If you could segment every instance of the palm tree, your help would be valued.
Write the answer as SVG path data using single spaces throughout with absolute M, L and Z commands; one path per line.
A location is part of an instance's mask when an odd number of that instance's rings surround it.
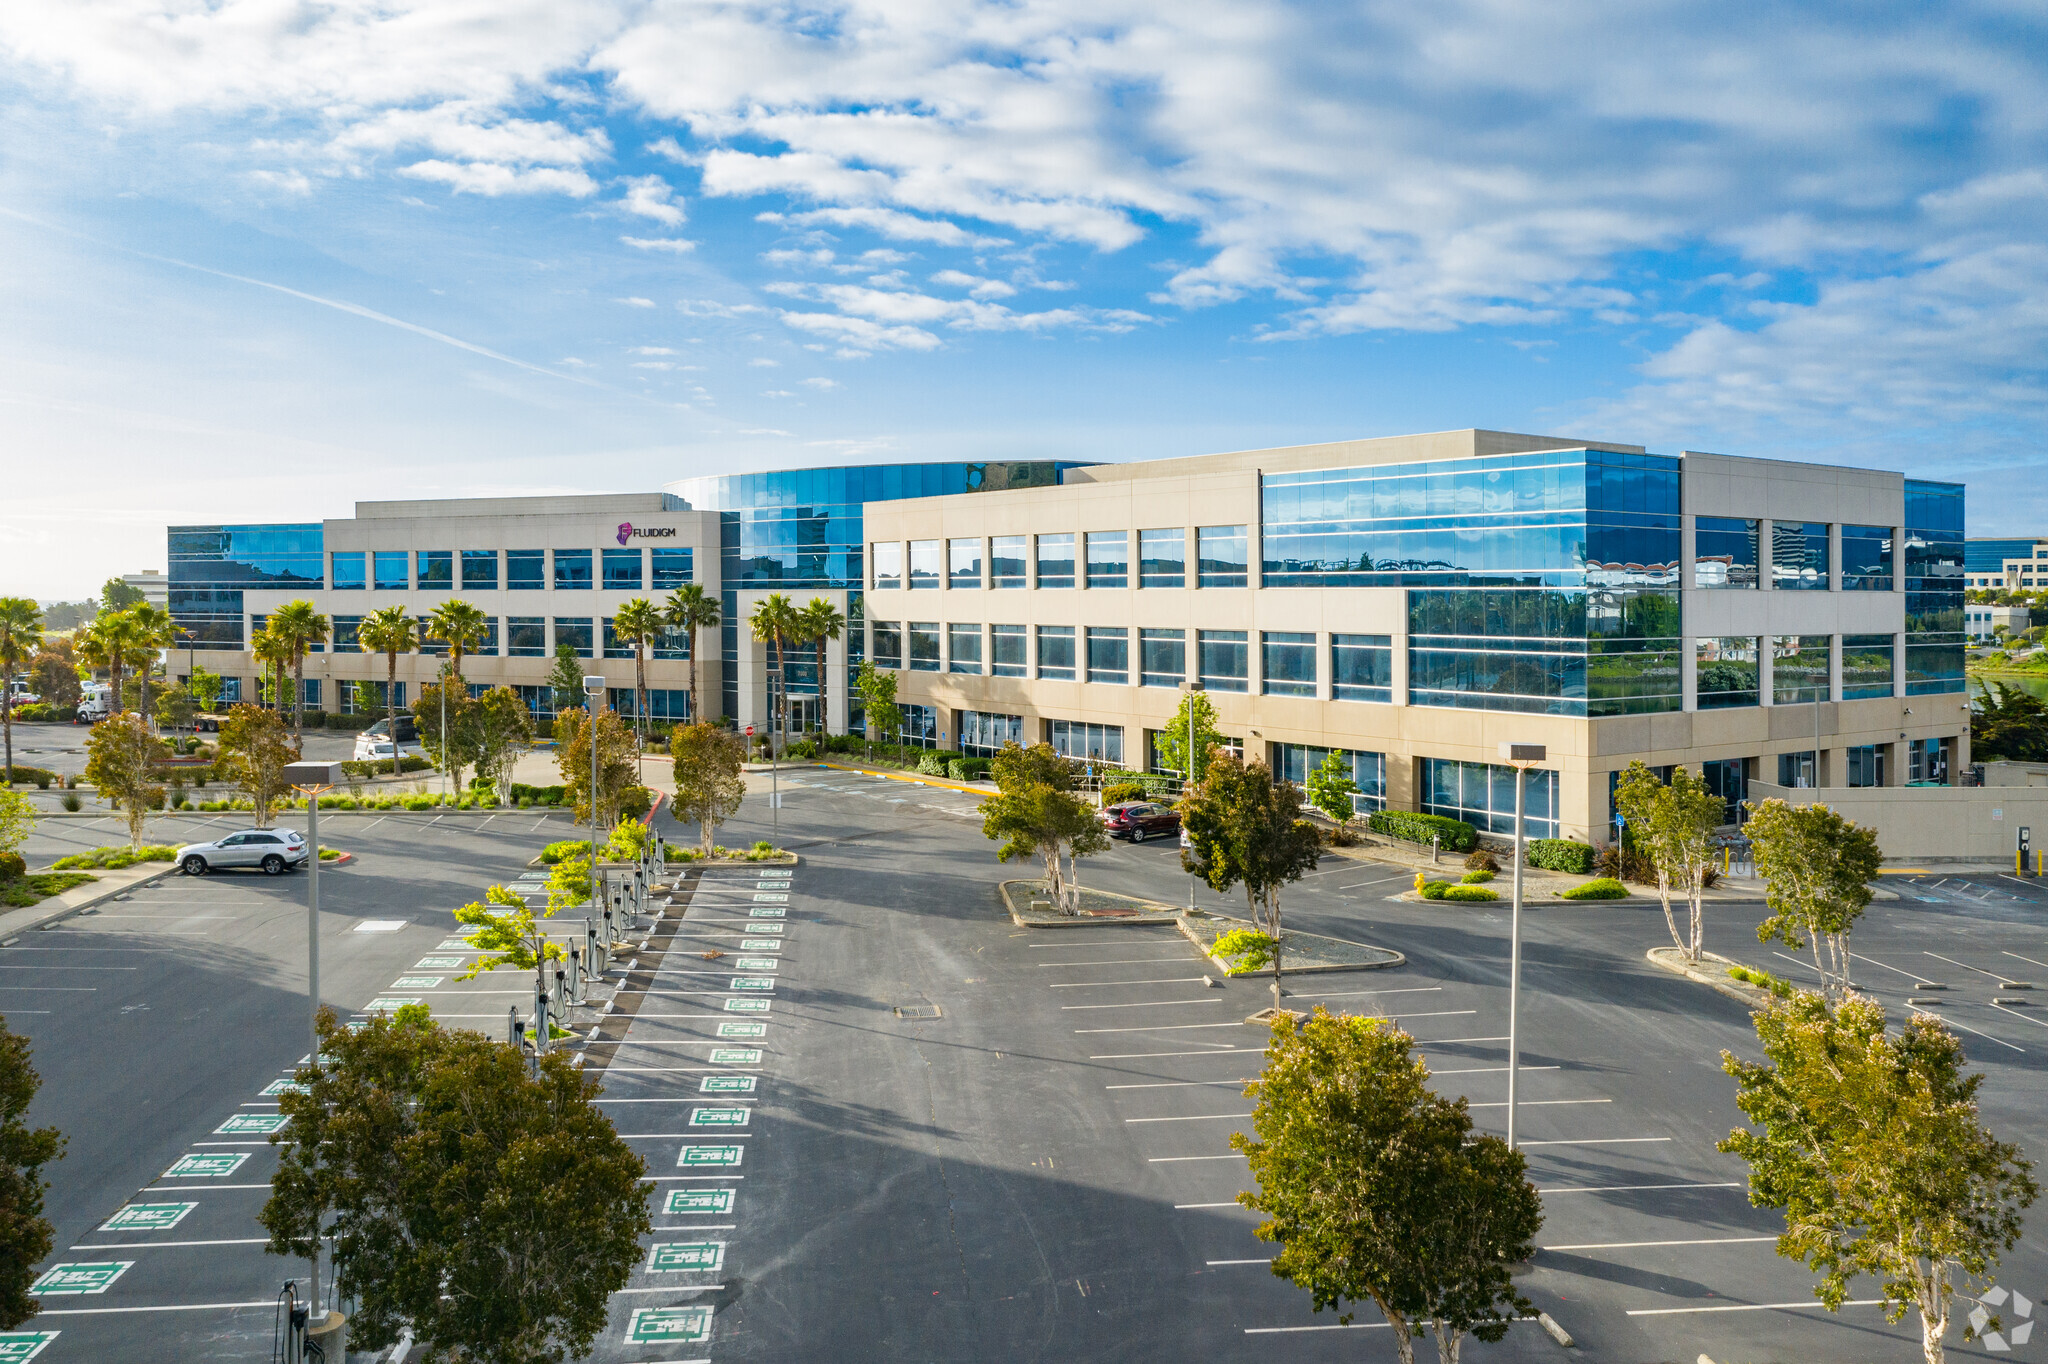
M 132 649 L 128 661 L 138 669 L 140 688 L 140 710 L 146 721 L 151 715 L 149 684 L 158 653 L 173 646 L 177 640 L 178 626 L 167 609 L 145 602 L 129 607 L 124 613 L 132 619 Z
M 668 628 L 686 630 L 689 637 L 689 719 L 693 724 L 704 720 L 698 697 L 698 637 L 700 629 L 717 627 L 722 619 L 719 601 L 700 584 L 691 583 L 671 592 L 664 605 L 663 619 Z
M 358 648 L 365 653 L 383 653 L 387 659 L 387 724 L 394 751 L 394 774 L 398 773 L 395 689 L 396 660 L 399 654 L 410 652 L 415 645 L 415 623 L 402 604 L 375 609 L 364 616 L 358 628 Z
M 13 786 L 11 685 L 15 670 L 34 656 L 41 643 L 43 624 L 42 612 L 34 600 L 20 597 L 0 597 L 0 726 L 5 730 L 5 766 L 7 787 Z
M 648 644 L 660 637 L 665 629 L 661 610 L 645 598 L 634 598 L 618 607 L 613 622 L 613 629 L 618 638 L 633 645 L 635 653 L 636 675 L 636 718 L 640 720 L 639 728 L 644 737 L 648 700 L 645 673 L 646 651 Z
M 252 652 L 259 662 L 261 674 L 271 681 L 271 707 L 281 713 L 284 709 L 282 686 L 285 673 L 290 664 L 292 648 L 290 640 L 284 633 L 275 630 L 267 623 L 265 629 L 256 635 L 252 643 Z
M 813 597 L 799 614 L 803 637 L 814 645 L 816 653 L 817 687 L 820 730 L 828 733 L 826 642 L 841 638 L 847 623 L 846 617 L 826 597 Z
M 461 599 L 449 599 L 434 609 L 428 617 L 427 638 L 447 643 L 449 647 L 450 665 L 457 680 L 462 679 L 462 665 L 465 655 L 482 644 L 489 635 L 489 617 L 481 608 Z
M 772 650 L 771 735 L 777 727 L 786 732 L 786 702 L 784 642 L 799 633 L 799 615 L 790 598 L 780 593 L 769 593 L 757 602 L 749 621 L 753 639 L 771 644 Z
M 303 599 L 287 603 L 268 618 L 267 631 L 278 635 L 286 644 L 289 661 L 293 669 L 295 688 L 293 725 L 295 740 L 302 746 L 302 729 L 304 705 L 304 662 L 311 645 L 324 643 L 329 639 L 330 623 L 328 617 L 317 612 L 312 603 Z
M 109 717 L 123 710 L 122 686 L 125 669 L 136 653 L 134 618 L 126 611 L 102 611 L 91 625 L 85 626 L 78 633 L 79 653 L 91 667 L 107 669 L 110 683 Z

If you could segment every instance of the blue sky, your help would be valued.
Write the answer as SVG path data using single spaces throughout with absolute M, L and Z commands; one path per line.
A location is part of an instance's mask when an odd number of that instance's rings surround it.
M 1128 459 L 1474 425 L 1879 467 L 1972 481 L 1972 534 L 2048 532 L 2039 468 L 2048 391 L 2048 52 L 2039 11 L 2014 4 L 1805 6 L 1754 13 L 1707 5 L 1074 3 L 731 4 L 672 0 L 78 0 L 0 11 L 0 423 L 10 496 L 0 500 L 0 590 L 76 597 L 111 573 L 162 565 L 164 523 L 344 516 L 355 499 L 636 489 L 707 471 L 832 462 L 1001 457 Z

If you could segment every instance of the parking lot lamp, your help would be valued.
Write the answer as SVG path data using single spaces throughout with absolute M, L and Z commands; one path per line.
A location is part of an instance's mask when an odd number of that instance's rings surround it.
M 591 828 L 590 851 L 590 897 L 594 908 L 600 905 L 598 881 L 598 738 L 596 726 L 598 700 L 604 695 L 605 679 L 602 675 L 586 675 L 583 684 L 587 705 L 588 738 L 591 750 L 591 771 L 590 814 Z
M 1188 764 L 1184 778 L 1183 801 L 1191 794 L 1194 783 L 1196 735 L 1196 716 L 1195 697 L 1204 690 L 1204 684 L 1198 679 L 1183 683 L 1182 689 L 1188 714 L 1187 751 L 1185 758 Z M 1195 910 L 1196 879 L 1190 871 L 1188 910 Z M 1182 818 L 1184 829 L 1185 813 Z
M 1518 1057 L 1518 1023 L 1526 790 L 1526 778 L 1529 770 L 1547 757 L 1546 745 L 1503 743 L 1499 745 L 1499 756 L 1516 770 L 1512 892 L 1507 1124 L 1507 1142 L 1512 1149 L 1515 1141 Z
M 320 846 L 318 838 L 319 795 L 339 784 L 344 777 L 341 763 L 300 761 L 287 764 L 283 773 L 286 783 L 306 796 L 308 829 L 308 940 L 309 1064 L 317 1066 L 320 1050 L 318 1019 L 320 1004 L 319 958 L 319 892 Z M 316 1235 L 309 1277 L 309 1305 L 324 1320 L 320 1289 L 320 1242 Z

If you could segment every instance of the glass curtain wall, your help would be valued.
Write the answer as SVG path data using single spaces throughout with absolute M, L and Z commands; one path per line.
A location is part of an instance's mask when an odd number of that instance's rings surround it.
M 1424 759 L 1423 812 L 1463 820 L 1482 832 L 1511 837 L 1514 831 L 1515 767 L 1440 759 Z M 1527 773 L 1524 810 L 1526 836 L 1550 838 L 1557 837 L 1557 772 L 1533 769 Z
M 245 590 L 320 590 L 325 584 L 324 527 L 318 523 L 259 525 L 175 526 L 168 528 L 168 606 L 175 623 L 185 631 L 178 648 L 239 651 L 244 648 Z
M 1694 587 L 1704 589 L 1756 589 L 1758 585 L 1759 549 L 1759 523 L 1758 519 L 1705 517 L 1695 517 Z
M 1964 692 L 1964 485 L 1906 479 L 1905 582 L 1906 596 L 1905 676 L 1907 696 Z
M 1385 808 L 1385 754 L 1282 743 L 1275 745 L 1278 778 L 1305 787 L 1308 775 L 1321 766 L 1332 751 L 1349 764 L 1351 780 L 1357 788 L 1352 797 L 1354 813 L 1367 813 Z
M 1830 698 L 1831 636 L 1775 636 L 1772 644 L 1773 704 L 1794 704 L 1824 701 Z
M 1844 635 L 1842 643 L 1842 698 L 1846 700 L 1890 697 L 1894 695 L 1896 640 L 1891 634 L 1873 635 Z

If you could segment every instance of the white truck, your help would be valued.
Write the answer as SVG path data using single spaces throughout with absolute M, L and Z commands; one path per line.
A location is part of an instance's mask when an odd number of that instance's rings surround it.
M 77 710 L 78 723 L 94 723 L 107 719 L 112 712 L 112 691 L 110 683 L 87 681 L 82 684 L 82 694 Z

